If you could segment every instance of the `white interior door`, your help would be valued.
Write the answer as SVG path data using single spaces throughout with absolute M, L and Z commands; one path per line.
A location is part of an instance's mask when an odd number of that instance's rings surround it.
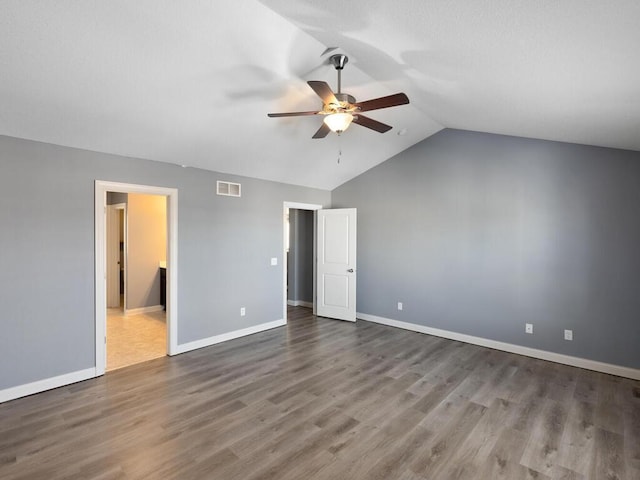
M 111 308 L 120 306 L 120 213 L 118 209 L 115 205 L 107 205 L 107 250 L 106 254 L 107 278 L 107 307 Z
M 325 317 L 350 321 L 356 321 L 356 225 L 357 215 L 355 207 L 346 209 L 338 209 L 318 210 L 316 236 L 317 234 L 317 315 Z

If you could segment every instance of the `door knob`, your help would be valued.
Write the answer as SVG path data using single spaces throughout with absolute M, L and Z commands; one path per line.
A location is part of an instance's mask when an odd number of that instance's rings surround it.
M 348 269 L 347 272 L 349 273 L 353 273 L 354 271 L 354 269 L 350 268 L 352 269 Z

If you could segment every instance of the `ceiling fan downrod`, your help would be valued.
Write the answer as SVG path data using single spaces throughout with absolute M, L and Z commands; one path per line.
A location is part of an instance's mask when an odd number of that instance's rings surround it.
M 335 54 L 330 57 L 330 61 L 334 66 L 337 71 L 338 81 L 338 87 L 337 92 L 338 94 L 342 93 L 341 90 L 341 73 L 344 67 L 348 62 L 348 57 L 343 54 Z

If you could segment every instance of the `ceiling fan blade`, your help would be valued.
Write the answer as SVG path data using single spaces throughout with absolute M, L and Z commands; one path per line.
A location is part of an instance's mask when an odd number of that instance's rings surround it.
M 324 104 L 339 104 L 339 102 L 335 96 L 329 85 L 325 82 L 321 81 L 307 81 L 308 84 L 320 98 L 322 98 Z
M 299 112 L 277 113 L 268 113 L 268 117 L 274 118 L 277 117 L 286 117 L 301 116 L 316 115 L 320 113 L 321 112 L 315 111 L 307 111 L 305 112 Z
M 380 133 L 384 133 L 392 129 L 391 126 L 365 116 L 358 114 L 353 117 L 353 122 L 365 127 L 376 131 Z
M 330 131 L 331 131 L 329 127 L 323 122 L 321 126 L 318 130 L 313 136 L 312 138 L 315 139 L 323 138 L 327 136 Z
M 352 104 L 356 107 L 358 107 L 358 111 L 367 111 L 397 106 L 407 104 L 409 104 L 409 100 L 405 93 L 398 93 L 387 96 Z

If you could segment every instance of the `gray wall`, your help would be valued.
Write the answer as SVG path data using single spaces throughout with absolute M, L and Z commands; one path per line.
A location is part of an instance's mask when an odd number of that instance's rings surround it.
M 178 279 L 179 317 L 178 343 L 182 344 L 282 318 L 282 210 L 284 201 L 330 205 L 330 192 L 187 168 L 162 163 L 103 154 L 0 136 L 0 326 L 0 390 L 95 366 L 94 269 L 94 180 L 101 180 L 177 188 L 179 192 L 178 245 L 179 266 Z M 214 194 L 218 179 L 242 183 L 242 198 L 221 197 Z M 270 266 L 270 257 L 279 257 L 278 267 Z M 239 317 L 240 306 L 246 307 L 246 317 Z
M 640 368 L 640 154 L 635 152 L 451 130 L 444 130 L 331 192 L 333 207 L 358 207 L 358 311 L 363 313 L 635 368 Z M 574 341 L 563 340 L 563 329 L 573 329 Z M 534 323 L 534 335 L 524 334 L 524 322 Z M 397 311 L 397 301 L 403 301 L 404 311 Z
M 107 192 L 107 202 L 106 200 L 107 205 L 126 204 L 128 201 L 128 195 L 127 193 L 117 192 Z
M 314 212 L 309 210 L 289 209 L 290 235 L 290 248 L 288 264 L 288 276 L 289 282 L 288 299 L 294 301 L 313 302 L 313 258 Z

